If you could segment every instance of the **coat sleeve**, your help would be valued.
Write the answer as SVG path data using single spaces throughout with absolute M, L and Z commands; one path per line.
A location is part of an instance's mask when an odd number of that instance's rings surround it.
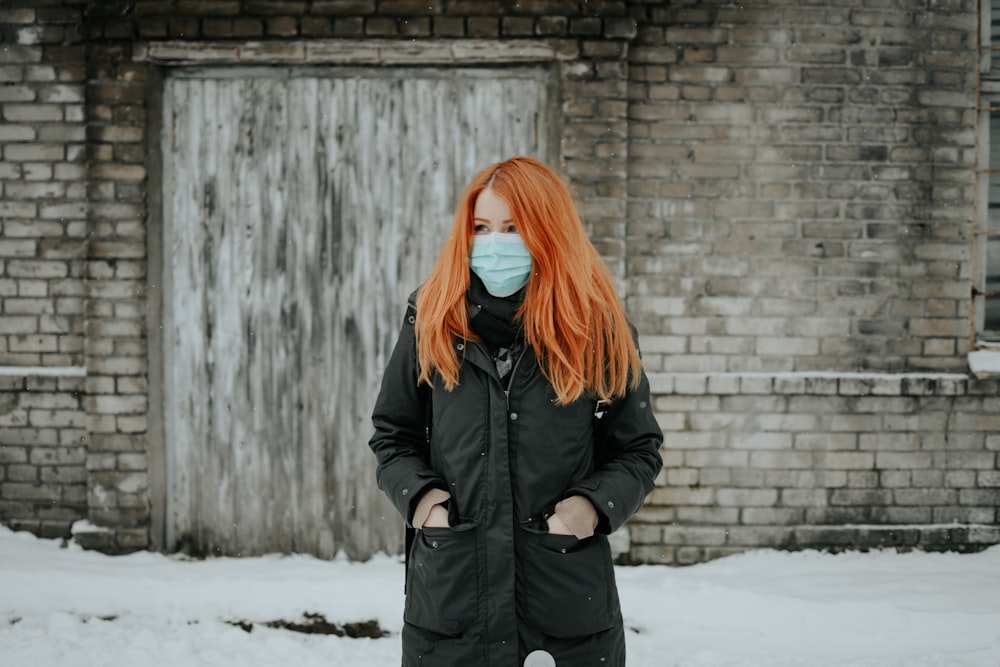
M 653 490 L 655 479 L 662 467 L 662 458 L 659 452 L 663 439 L 662 432 L 653 414 L 648 380 L 643 372 L 638 388 L 613 401 L 602 418 L 595 420 L 595 446 L 598 452 L 598 463 L 595 471 L 566 492 L 564 496 L 581 495 L 589 499 L 597 511 L 599 518 L 596 532 L 608 534 L 618 529 L 640 509 L 646 497 Z
M 430 468 L 428 452 L 428 421 L 430 388 L 425 385 L 418 388 L 414 330 L 411 320 L 414 312 L 411 307 L 385 370 L 372 417 L 374 433 L 368 444 L 377 458 L 376 478 L 378 486 L 394 504 L 408 525 L 412 525 L 413 514 L 422 495 L 432 487 L 447 489 L 445 481 Z

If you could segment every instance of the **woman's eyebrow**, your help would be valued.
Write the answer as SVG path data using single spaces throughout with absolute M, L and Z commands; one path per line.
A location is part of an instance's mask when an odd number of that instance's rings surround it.
M 489 219 L 480 217 L 475 217 L 474 216 L 473 221 L 492 222 Z M 501 224 L 511 223 L 512 224 L 514 223 L 513 219 L 507 219 L 502 221 L 501 220 Z

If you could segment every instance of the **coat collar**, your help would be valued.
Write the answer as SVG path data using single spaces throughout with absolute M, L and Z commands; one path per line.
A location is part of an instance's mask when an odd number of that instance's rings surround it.
M 460 361 L 470 363 L 489 373 L 499 380 L 495 364 L 484 344 L 475 341 L 456 338 L 453 342 L 453 346 Z

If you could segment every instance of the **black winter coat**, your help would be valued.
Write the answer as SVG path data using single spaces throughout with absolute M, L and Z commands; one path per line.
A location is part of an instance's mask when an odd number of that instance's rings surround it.
M 527 654 L 540 648 L 552 654 L 558 667 L 623 667 L 625 651 L 623 625 L 607 535 L 622 526 L 641 506 L 663 464 L 658 451 L 663 437 L 652 413 L 646 376 L 637 389 L 607 405 L 601 418 L 595 416 L 596 401 L 584 398 L 563 407 L 554 403 L 555 395 L 530 347 L 520 355 L 504 387 L 489 353 L 480 344 L 455 340 L 455 349 L 462 361 L 458 387 L 449 393 L 439 381 L 418 387 L 413 323 L 416 311 L 411 306 L 385 372 L 373 414 L 374 434 L 369 444 L 378 459 L 377 481 L 410 526 L 418 500 L 433 486 L 450 491 L 450 528 L 426 528 L 412 533 L 408 543 L 402 665 L 432 667 L 521 666 Z M 591 500 L 600 517 L 596 535 L 585 539 L 547 533 L 545 519 L 559 500 L 579 494 Z

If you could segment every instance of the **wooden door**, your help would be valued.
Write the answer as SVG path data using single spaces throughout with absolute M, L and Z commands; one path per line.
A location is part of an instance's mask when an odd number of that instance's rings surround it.
M 407 295 L 426 277 L 450 224 L 456 199 L 472 175 L 487 164 L 519 153 L 546 157 L 547 78 L 541 70 L 389 69 L 318 71 L 274 68 L 254 71 L 190 71 L 168 78 L 163 85 L 163 413 L 166 472 L 166 547 L 234 555 L 299 552 L 331 557 L 341 550 L 354 559 L 402 549 L 402 520 L 375 487 L 370 415 L 383 368 L 399 331 Z

